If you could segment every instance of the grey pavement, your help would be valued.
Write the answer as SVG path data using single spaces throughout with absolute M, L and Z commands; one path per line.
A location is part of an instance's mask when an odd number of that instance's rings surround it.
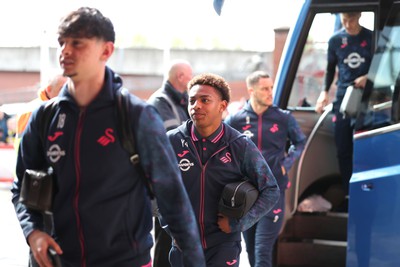
M 24 237 L 15 213 L 13 206 L 11 202 L 11 193 L 8 184 L 0 183 L 0 212 L 1 216 L 0 223 L 0 266 L 9 267 L 26 267 L 28 264 L 28 254 L 29 250 Z

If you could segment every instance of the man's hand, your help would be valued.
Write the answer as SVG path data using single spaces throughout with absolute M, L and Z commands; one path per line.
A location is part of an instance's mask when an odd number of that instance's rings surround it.
M 229 223 L 229 218 L 220 213 L 218 215 L 218 225 L 221 231 L 222 231 L 226 233 L 231 233 L 231 231 Z
M 60 247 L 51 236 L 50 236 L 46 233 L 38 230 L 34 230 L 28 237 L 28 242 L 34 257 L 40 267 L 51 267 L 53 266 L 48 256 L 48 251 L 49 247 L 51 247 L 58 253 L 56 254 L 61 254 L 63 253 Z
M 321 92 L 316 104 L 315 111 L 318 113 L 322 113 L 324 109 L 324 107 L 328 104 L 329 100 L 329 96 L 327 91 L 323 91 Z
M 365 76 L 361 76 L 355 79 L 354 82 L 354 87 L 357 88 L 364 88 L 366 84 L 367 80 L 367 75 L 363 75 Z

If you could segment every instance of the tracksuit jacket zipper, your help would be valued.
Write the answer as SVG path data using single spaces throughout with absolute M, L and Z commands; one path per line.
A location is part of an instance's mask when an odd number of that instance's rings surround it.
M 205 202 L 205 193 L 204 195 L 205 189 L 205 173 L 207 165 L 210 159 L 216 155 L 218 153 L 223 150 L 227 148 L 229 146 L 225 146 L 221 148 L 211 155 L 204 165 L 202 163 L 200 156 L 192 139 L 191 138 L 191 142 L 193 146 L 196 153 L 197 158 L 201 167 L 201 174 L 200 179 L 201 186 L 200 190 L 199 217 L 198 221 L 199 219 L 200 236 L 203 249 L 207 249 L 207 245 L 204 228 L 205 228 L 204 224 L 205 208 L 204 210 Z
M 78 123 L 76 131 L 75 136 L 74 150 L 75 162 L 76 184 L 74 197 L 73 201 L 73 205 L 76 219 L 77 229 L 78 229 L 79 241 L 81 249 L 81 267 L 85 267 L 86 265 L 85 248 L 85 244 L 82 226 L 80 218 L 79 207 L 80 182 L 81 177 L 80 158 L 80 143 L 83 125 L 84 119 L 86 113 L 85 109 L 79 113 Z
M 257 144 L 260 151 L 262 151 L 262 114 L 260 115 L 258 115 L 258 137 Z

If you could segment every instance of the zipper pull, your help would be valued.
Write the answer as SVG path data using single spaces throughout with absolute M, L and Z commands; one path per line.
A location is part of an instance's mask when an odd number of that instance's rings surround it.
M 238 185 L 236 187 L 234 191 L 233 195 L 231 199 L 231 207 L 235 207 L 235 197 L 238 190 L 240 186 L 246 182 L 247 181 L 244 181 L 242 182 Z

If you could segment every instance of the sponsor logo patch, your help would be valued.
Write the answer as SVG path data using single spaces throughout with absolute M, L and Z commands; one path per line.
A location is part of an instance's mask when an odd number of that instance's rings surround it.
M 182 172 L 183 171 L 188 171 L 193 165 L 194 167 L 194 163 L 189 161 L 188 159 L 181 159 L 178 164 L 178 165 Z
M 54 144 L 50 146 L 48 151 L 47 152 L 47 156 L 49 157 L 50 161 L 54 163 L 58 161 L 63 156 L 65 156 L 65 150 L 61 150 L 60 146 L 56 144 Z

